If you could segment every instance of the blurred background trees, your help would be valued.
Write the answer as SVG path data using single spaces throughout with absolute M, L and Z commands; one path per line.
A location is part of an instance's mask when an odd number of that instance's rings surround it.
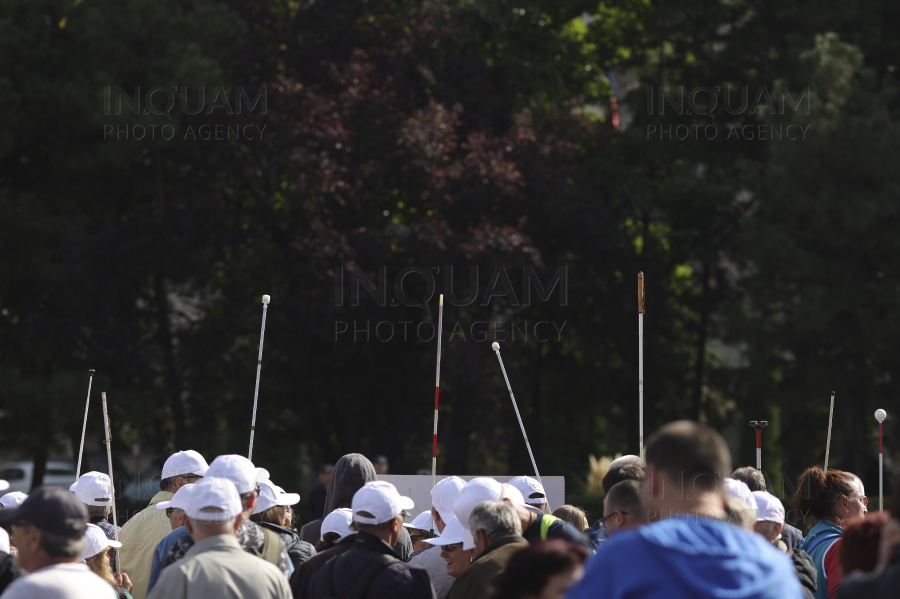
M 635 277 L 639 269 L 647 275 L 648 309 L 645 324 L 646 432 L 674 418 L 702 419 L 725 433 L 740 464 L 754 463 L 752 420 L 767 419 L 763 462 L 776 487 L 823 457 L 829 392 L 837 391 L 833 461 L 875 485 L 875 408 L 896 413 L 898 238 L 896 37 L 886 28 L 897 6 L 827 2 L 814 12 L 799 2 L 512 1 L 221 1 L 0 0 L 0 450 L 39 461 L 77 449 L 88 367 L 98 369 L 93 389 L 109 391 L 118 460 L 125 460 L 140 443 L 148 470 L 169 451 L 191 447 L 209 456 L 247 451 L 262 293 L 271 293 L 254 457 L 285 487 L 298 485 L 310 466 L 352 451 L 390 456 L 392 472 L 410 473 L 429 466 L 435 342 L 427 340 L 439 293 L 476 300 L 445 305 L 439 470 L 464 474 L 527 473 L 531 467 L 492 351 L 490 322 L 504 322 L 503 356 L 542 472 L 566 476 L 573 493 L 584 484 L 590 456 L 637 452 Z M 395 275 L 405 268 L 426 269 L 437 283 L 427 311 L 413 302 L 350 301 L 351 275 L 359 271 L 378 286 L 382 268 L 393 300 Z M 531 271 L 545 284 L 561 272 L 566 277 L 546 300 L 520 294 Z M 401 290 L 409 297 L 428 295 L 421 275 L 410 275 Z M 143 110 L 117 109 L 117 89 L 144 102 Z M 770 130 L 791 125 L 804 137 L 773 139 Z M 103 431 L 97 408 L 87 430 L 94 442 Z M 215 140 L 215 126 L 242 134 Z M 344 302 L 336 299 L 336 280 L 344 280 Z

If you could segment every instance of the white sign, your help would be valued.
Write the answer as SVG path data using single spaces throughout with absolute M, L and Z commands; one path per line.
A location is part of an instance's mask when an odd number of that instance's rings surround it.
M 398 490 L 400 494 L 411 497 L 417 506 L 411 511 L 410 520 L 423 511 L 431 510 L 431 497 L 432 479 L 430 475 L 395 475 L 387 474 L 378 476 L 378 479 L 392 483 Z M 542 476 L 542 482 L 548 498 L 550 512 L 565 503 L 565 478 L 561 476 Z M 495 480 L 501 483 L 507 482 L 515 476 L 490 476 Z M 439 481 L 451 475 L 438 475 L 434 480 Z M 460 476 L 463 480 L 468 481 L 478 476 Z

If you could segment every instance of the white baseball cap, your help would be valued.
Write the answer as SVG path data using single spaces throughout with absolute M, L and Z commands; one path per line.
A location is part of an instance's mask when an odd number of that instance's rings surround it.
M 426 510 L 417 515 L 411 522 L 402 524 L 404 527 L 413 529 L 426 530 L 430 530 L 431 526 L 431 510 Z
M 757 508 L 757 522 L 764 521 L 779 523 L 784 525 L 785 512 L 784 507 L 780 500 L 773 495 L 765 491 L 753 491 L 752 496 L 754 503 L 750 505 Z
M 205 522 L 220 522 L 229 520 L 235 517 L 243 511 L 237 487 L 231 480 L 225 478 L 211 477 L 205 477 L 194 485 L 194 489 L 188 494 L 188 501 L 186 506 L 182 508 L 190 519 Z
M 0 491 L 3 491 L 9 488 L 9 484 L 7 480 L 0 479 Z
M 260 484 L 260 494 L 257 500 L 257 505 L 252 514 L 258 514 L 276 506 L 289 506 L 294 505 L 300 501 L 300 495 L 295 493 L 286 493 L 282 488 L 275 485 L 270 481 L 265 481 Z
M 94 524 L 88 524 L 84 536 L 86 541 L 86 545 L 81 555 L 81 559 L 84 560 L 95 556 L 109 547 L 118 548 L 122 546 L 122 543 L 114 540 L 108 539 L 103 530 L 98 526 Z
M 179 488 L 170 501 L 163 501 L 156 504 L 156 508 L 160 510 L 171 508 L 179 508 L 185 511 L 191 497 L 195 492 L 196 484 L 187 484 Z
M 254 491 L 261 484 L 269 479 L 269 474 L 267 470 L 255 467 L 250 460 L 242 456 L 233 454 L 231 455 L 219 455 L 209 466 L 207 476 L 225 478 L 233 482 L 241 495 Z
M 430 539 L 425 539 L 424 542 L 433 545 L 449 545 L 463 542 L 465 530 L 459 520 L 454 516 L 447 521 L 443 533 L 438 537 Z
M 324 540 L 325 534 L 333 532 L 338 534 L 341 539 L 354 532 L 350 527 L 352 523 L 352 510 L 349 508 L 339 508 L 328 514 L 324 519 L 321 526 L 320 540 Z
M 203 456 L 194 450 L 178 451 L 168 458 L 163 467 L 161 475 L 162 479 L 170 478 L 178 475 L 189 474 L 194 474 L 200 476 L 204 476 L 209 466 Z
M 95 471 L 91 471 L 81 475 L 79 479 L 68 488 L 74 493 L 82 503 L 91 506 L 111 506 L 113 493 L 111 481 L 107 474 Z
M 375 481 L 367 483 L 353 495 L 352 503 L 353 521 L 358 523 L 375 525 L 386 522 L 400 515 L 402 511 L 412 509 L 416 506 L 411 498 L 400 495 L 394 485 L 385 481 Z
M 724 478 L 725 489 L 728 494 L 738 498 L 746 504 L 750 508 L 754 508 L 756 504 L 753 499 L 752 494 L 748 486 L 742 481 L 731 478 Z
M 475 542 L 472 534 L 468 526 L 468 518 L 472 508 L 478 503 L 491 500 L 495 501 L 500 499 L 503 490 L 501 484 L 493 479 L 485 477 L 471 479 L 460 492 L 454 503 L 453 510 L 454 514 L 464 528 L 463 549 L 469 550 L 475 548 Z
M 28 495 L 19 491 L 15 491 L 6 494 L 0 497 L 0 504 L 5 508 L 15 508 L 19 506 L 27 499 Z
M 4 528 L 0 527 L 0 552 L 4 553 L 9 554 L 11 549 L 10 544 L 9 536 L 7 532 Z
M 462 489 L 467 484 L 464 480 L 456 476 L 452 476 L 438 481 L 431 491 L 432 503 L 433 508 L 437 510 L 442 517 L 452 517 L 454 501 Z
M 548 502 L 544 488 L 538 480 L 527 476 L 521 476 L 510 479 L 507 483 L 520 491 L 526 504 L 535 505 L 542 505 Z

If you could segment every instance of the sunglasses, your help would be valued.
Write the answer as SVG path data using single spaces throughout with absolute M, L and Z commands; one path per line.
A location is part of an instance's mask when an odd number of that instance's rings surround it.
M 462 543 L 456 543 L 454 544 L 448 544 L 443 546 L 445 550 L 449 553 L 454 551 L 458 548 L 462 546 Z

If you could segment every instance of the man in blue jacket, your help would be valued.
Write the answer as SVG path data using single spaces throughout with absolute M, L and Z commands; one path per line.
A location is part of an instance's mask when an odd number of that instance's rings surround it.
M 567 599 L 640 597 L 644 599 L 803 599 L 803 594 L 789 558 L 775 549 L 761 537 L 726 522 L 724 480 L 731 472 L 731 456 L 724 439 L 714 430 L 697 422 L 679 421 L 662 427 L 649 441 L 646 452 L 647 470 L 644 492 L 644 508 L 650 525 L 622 532 L 603 544 L 589 563 L 584 578 L 567 594 Z

